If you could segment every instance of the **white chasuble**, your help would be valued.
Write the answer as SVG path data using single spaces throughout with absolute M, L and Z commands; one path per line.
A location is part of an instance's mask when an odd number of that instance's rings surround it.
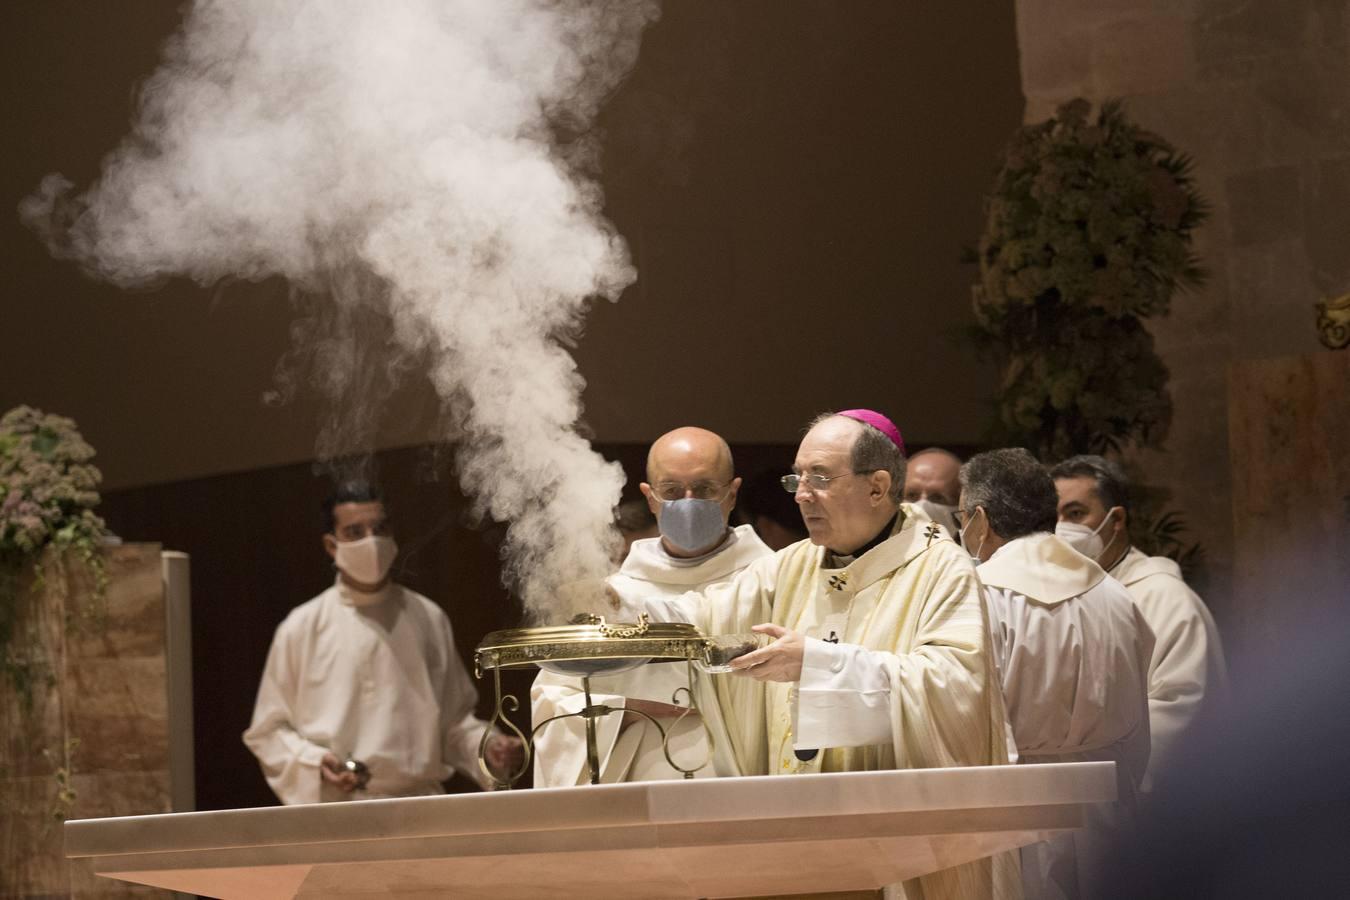
M 1152 749 L 1149 765 L 1150 774 L 1165 764 L 1175 745 L 1209 702 L 1223 702 L 1227 694 L 1227 672 L 1218 630 L 1205 604 L 1184 582 L 1178 565 L 1171 559 L 1147 556 L 1133 547 L 1111 570 L 1111 575 L 1124 584 L 1153 633 L 1155 642 L 1148 670 L 1148 701 Z M 1150 779 L 1146 776 L 1143 789 L 1148 791 Z
M 801 679 L 798 684 L 762 683 L 738 674 L 701 678 L 700 705 L 714 730 L 720 774 L 760 775 L 1007 764 L 1003 704 L 992 656 L 980 584 L 969 556 L 919 510 L 903 503 L 892 536 L 843 567 L 829 567 L 825 549 L 804 540 L 755 563 L 726 586 L 676 598 L 651 598 L 644 604 L 655 620 L 695 622 L 706 634 L 740 633 L 767 621 L 809 635 Z M 914 900 L 1020 897 L 1016 855 L 1007 853 L 930 874 L 891 888 L 895 894 Z
M 977 570 L 987 589 L 994 653 L 1000 672 L 1010 722 L 1020 762 L 1034 763 L 1108 760 L 1117 765 L 1118 801 L 1090 811 L 1086 829 L 1023 848 L 1022 861 L 1026 897 L 1035 899 L 1092 897 L 1099 889 L 1099 857 L 1115 843 L 1121 823 L 1132 820 L 1136 794 L 1150 754 L 1145 672 L 1154 641 L 1127 591 L 1096 564 L 1051 533 L 1038 533 L 1008 542 Z
M 631 672 L 591 679 L 591 701 L 621 710 L 596 719 L 598 759 L 603 783 L 672 779 L 684 776 L 667 762 L 658 728 L 644 718 L 622 726 L 627 697 L 687 707 L 689 678 L 685 662 L 653 663 Z M 609 578 L 608 583 L 629 606 L 648 595 L 672 596 L 724 583 L 756 560 L 773 554 L 749 525 L 734 528 L 726 541 L 711 553 L 691 561 L 673 558 L 663 550 L 659 537 L 635 541 L 619 572 Z M 535 787 L 571 786 L 589 782 L 583 719 L 576 715 L 551 721 L 535 734 Z M 581 680 L 540 671 L 531 689 L 531 718 L 534 727 L 551 718 L 578 712 L 586 705 Z M 674 725 L 675 719 L 662 720 L 663 727 L 675 726 L 670 741 L 671 758 L 683 768 L 693 769 L 709 758 L 710 750 L 700 718 L 690 714 Z M 711 762 L 698 771 L 695 777 L 712 777 L 716 769 Z M 630 621 L 637 616 L 606 616 L 613 621 Z

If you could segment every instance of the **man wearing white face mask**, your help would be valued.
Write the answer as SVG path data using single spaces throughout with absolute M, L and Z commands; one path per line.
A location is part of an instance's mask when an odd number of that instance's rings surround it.
M 721 437 L 702 428 L 682 427 L 663 435 L 649 448 L 647 478 L 640 488 L 657 522 L 660 536 L 635 541 L 619 572 L 607 579 L 611 588 L 624 600 L 657 594 L 671 596 L 724 583 L 757 559 L 772 555 L 751 526 L 727 527 L 741 480 L 735 477 L 730 449 Z M 683 778 L 666 760 L 659 730 L 636 711 L 656 717 L 671 732 L 670 755 L 680 766 L 693 769 L 709 757 L 709 747 L 698 715 L 688 714 L 676 724 L 689 700 L 684 694 L 676 706 L 676 691 L 688 686 L 687 670 L 683 664 L 657 664 L 619 675 L 591 679 L 592 701 L 628 711 L 596 720 L 601 781 L 608 783 Z M 573 717 L 550 722 L 536 737 L 535 785 L 541 787 L 574 785 L 588 780 L 583 720 Z M 552 716 L 580 711 L 585 701 L 578 680 L 541 672 L 532 689 L 532 720 L 535 726 Z M 710 763 L 698 771 L 697 777 L 713 776 L 715 767 Z
M 1216 626 L 1205 604 L 1185 583 L 1175 561 L 1162 557 L 1150 557 L 1130 545 L 1128 530 L 1129 483 L 1121 467 L 1099 456 L 1083 455 L 1063 461 L 1051 469 L 1058 494 L 1058 534 L 1080 552 L 1097 562 L 1126 587 L 1157 639 L 1149 666 L 1149 703 L 1152 746 L 1149 768 L 1151 773 L 1166 763 L 1169 753 L 1209 702 L 1226 694 L 1227 678 L 1224 657 Z M 1144 788 L 1148 791 L 1151 779 L 1146 778 Z
M 964 546 L 979 563 L 977 571 L 985 587 L 994 658 L 1000 674 L 1012 736 L 1021 763 L 1110 760 L 1117 764 L 1119 811 L 1129 817 L 1148 760 L 1149 744 L 1145 673 L 1153 638 L 1124 588 L 1054 534 L 1057 492 L 1049 476 L 1030 452 L 1019 448 L 977 454 L 960 471 Z M 1088 828 L 1022 850 L 1024 896 L 1031 898 L 1093 897 L 1101 886 L 1095 862 L 1114 838 L 1118 809 L 1106 807 L 1090 812 Z
M 378 493 L 366 484 L 347 484 L 325 502 L 323 544 L 339 572 L 333 587 L 293 610 L 276 630 L 244 741 L 255 754 L 273 791 L 285 804 L 442 794 L 442 783 L 456 769 L 486 787 L 490 782 L 477 766 L 478 746 L 488 724 L 472 715 L 478 695 L 456 650 L 448 616 L 430 600 L 392 582 L 390 572 L 398 548 L 387 530 L 384 505 Z M 488 764 L 499 772 L 518 767 L 524 755 L 519 740 L 493 733 L 485 750 Z
M 959 457 L 947 450 L 935 446 L 914 453 L 908 461 L 903 499 L 924 510 L 931 519 L 939 524 L 955 538 L 958 532 L 955 516 L 958 506 L 960 491 L 959 475 L 962 462 Z

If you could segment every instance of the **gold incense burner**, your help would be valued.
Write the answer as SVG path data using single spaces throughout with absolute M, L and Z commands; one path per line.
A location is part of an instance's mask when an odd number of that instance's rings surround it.
M 530 769 L 536 737 L 543 728 L 558 719 L 579 717 L 584 720 L 590 783 L 599 784 L 600 771 L 595 722 L 601 716 L 629 711 L 649 720 L 660 732 L 666 761 L 688 779 L 711 762 L 711 754 L 693 769 L 678 765 L 670 754 L 669 739 L 675 725 L 698 710 L 695 692 L 696 666 L 706 672 L 726 672 L 725 662 L 732 656 L 755 648 L 757 635 L 733 636 L 734 640 L 705 637 L 695 626 L 685 623 L 651 623 L 644 613 L 637 623 L 607 623 L 603 617 L 583 613 L 569 625 L 510 629 L 488 633 L 474 654 L 475 677 L 482 679 L 484 671 L 492 671 L 496 703 L 492 723 L 520 737 L 526 748 L 521 769 L 500 778 L 487 767 L 484 754 L 491 729 L 485 732 L 479 748 L 479 766 L 498 787 L 510 788 Z M 614 707 L 592 702 L 590 681 L 591 677 L 622 673 L 650 663 L 676 663 L 685 662 L 688 682 L 673 693 L 672 704 L 681 705 L 681 694 L 688 701 L 684 711 L 667 730 L 656 718 L 640 710 Z M 510 721 L 505 713 L 520 708 L 516 696 L 502 694 L 500 671 L 534 666 L 561 675 L 580 678 L 586 704 L 580 712 L 557 715 L 533 725 L 528 736 Z M 711 752 L 713 736 L 703 723 Z

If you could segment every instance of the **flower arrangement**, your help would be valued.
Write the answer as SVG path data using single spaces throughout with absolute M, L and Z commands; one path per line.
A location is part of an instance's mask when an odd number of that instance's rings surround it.
M 92 511 L 99 501 L 98 489 L 102 474 L 90 462 L 95 452 L 82 438 L 72 420 L 20 405 L 0 418 L 0 507 L 0 552 L 31 556 L 51 542 L 64 545 L 95 544 L 107 533 L 103 521 Z
M 1207 217 L 1207 205 L 1194 188 L 1191 161 L 1162 138 L 1129 121 L 1119 101 L 1103 103 L 1094 117 L 1089 102 L 1077 98 L 1061 106 L 1050 120 L 1021 128 L 1010 141 L 985 206 L 985 227 L 978 247 L 979 279 L 972 291 L 977 325 L 971 330 L 978 350 L 1001 367 L 997 422 L 990 438 L 998 445 L 1024 445 L 1048 463 L 1081 453 L 1121 455 L 1129 447 L 1161 448 L 1173 414 L 1166 366 L 1157 354 L 1145 320 L 1167 314 L 1175 292 L 1200 286 L 1206 277 L 1193 251 L 1194 233 Z M 1178 512 L 1165 512 L 1166 491 L 1141 485 L 1130 520 L 1132 543 L 1149 553 L 1171 556 L 1189 570 L 1199 565 L 1203 548 L 1183 545 L 1184 520 Z
M 44 579 L 44 558 L 50 558 L 56 566 L 63 566 L 69 553 L 84 566 L 91 577 L 93 596 L 78 609 L 87 614 L 96 613 L 106 589 L 106 574 L 99 548 L 108 532 L 104 523 L 92 510 L 99 502 L 100 471 L 90 463 L 95 451 L 84 441 L 72 420 L 20 405 L 0 417 L 0 667 L 29 707 L 32 701 L 32 686 L 38 679 L 54 677 L 44 662 L 14 639 L 20 623 L 19 594 L 22 578 L 29 573 L 38 587 Z
M 1194 189 L 1189 159 L 1163 140 L 1129 121 L 1120 102 L 1105 102 L 1093 118 L 1089 102 L 1078 98 L 1060 107 L 1049 121 L 1022 128 L 1010 142 L 986 205 L 985 226 L 978 250 L 980 278 L 974 289 L 977 345 L 1000 364 L 1003 374 L 999 399 L 1000 441 L 1025 444 L 1044 459 L 1121 449 L 1123 444 L 1160 447 L 1170 425 L 1171 403 L 1166 388 L 1168 373 L 1142 320 L 1167 313 L 1173 292 L 1202 284 L 1205 277 L 1191 248 L 1194 232 L 1207 216 L 1207 206 Z

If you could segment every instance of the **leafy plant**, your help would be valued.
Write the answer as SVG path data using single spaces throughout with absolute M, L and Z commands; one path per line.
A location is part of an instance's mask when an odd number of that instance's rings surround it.
M 90 574 L 90 595 L 67 607 L 70 627 L 98 617 L 106 590 L 107 578 L 100 546 L 107 533 L 105 523 L 92 511 L 99 501 L 100 472 L 91 462 L 95 452 L 83 439 L 72 420 L 20 405 L 0 417 L 0 668 L 27 710 L 31 711 L 35 687 L 52 684 L 56 674 L 35 641 L 19 640 L 22 623 L 19 595 L 27 575 L 33 590 L 40 590 L 50 574 L 65 585 L 67 559 L 72 558 Z
M 1198 543 L 1188 543 L 1183 536 L 1190 529 L 1184 515 L 1179 511 L 1165 509 L 1170 493 L 1162 488 L 1144 487 L 1133 492 L 1129 521 L 1130 543 L 1146 555 L 1167 557 L 1178 563 L 1187 582 L 1192 583 L 1199 579 L 1205 560 L 1204 547 Z
M 1193 188 L 1190 160 L 1159 137 L 1129 122 L 1119 101 L 1104 103 L 1094 118 L 1087 100 L 1078 99 L 1063 105 L 1049 121 L 1020 129 L 1010 143 L 986 206 L 985 227 L 977 252 L 981 276 L 974 290 L 977 346 L 1002 368 L 997 436 L 1001 442 L 1025 445 L 1047 460 L 1076 453 L 1118 451 L 1129 445 L 1159 447 L 1167 435 L 1171 414 L 1166 369 L 1142 320 L 1167 313 L 1174 291 L 1201 285 L 1205 276 L 1192 250 L 1193 231 L 1207 216 L 1207 206 Z
M 78 738 L 69 738 L 65 743 L 62 756 L 58 757 L 48 749 L 43 750 L 43 756 L 53 768 L 53 777 L 57 786 L 55 801 L 51 810 L 48 826 L 55 822 L 63 822 L 69 817 L 78 798 L 73 782 L 72 759 L 80 743 Z
M 1120 101 L 1103 102 L 1095 116 L 1087 100 L 1076 99 L 1061 106 L 1050 120 L 1021 128 L 1010 141 L 986 204 L 984 229 L 975 256 L 981 273 L 972 293 L 977 323 L 971 333 L 982 356 L 998 363 L 1001 373 L 993 440 L 998 444 L 1026 446 L 1047 462 L 1082 453 L 1121 456 L 1129 449 L 1162 447 L 1172 416 L 1167 367 L 1157 354 L 1145 320 L 1168 313 L 1174 293 L 1202 285 L 1206 276 L 1193 250 L 1194 233 L 1207 217 L 1208 207 L 1194 187 L 1191 160 L 1160 137 L 1130 122 Z M 1183 517 L 1154 502 L 1131 509 L 1132 541 L 1148 554 L 1172 556 L 1186 569 L 1194 569 L 1202 560 L 1202 548 L 1182 543 Z

